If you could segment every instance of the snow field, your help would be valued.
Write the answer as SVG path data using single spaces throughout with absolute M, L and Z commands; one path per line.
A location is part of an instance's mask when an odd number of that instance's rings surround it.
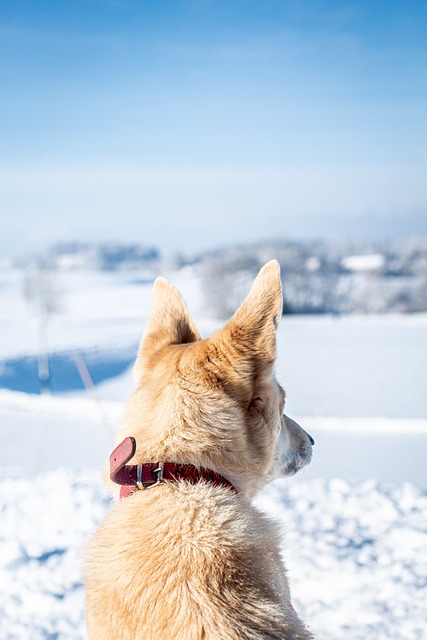
M 293 596 L 298 610 L 309 624 L 318 640 L 336 640 L 344 638 L 354 640 L 425 640 L 427 636 L 426 610 L 427 592 L 427 494 L 409 484 L 393 486 L 371 481 L 353 485 L 341 479 L 325 480 L 318 479 L 294 484 L 287 489 L 283 482 L 273 484 L 260 499 L 260 506 L 281 521 L 285 535 L 285 554 Z
M 0 484 L 0 494 L 2 521 L 0 536 L 0 612 L 0 637 L 5 640 L 51 639 L 78 640 L 85 637 L 83 614 L 84 599 L 81 581 L 81 558 L 82 546 L 106 509 L 108 499 L 103 492 L 97 473 L 82 473 L 75 475 L 62 470 L 32 478 L 11 477 Z
M 288 484 L 285 480 L 274 483 L 258 498 L 258 505 L 281 523 L 284 531 L 283 552 L 288 569 L 295 606 L 315 634 L 317 640 L 419 640 L 426 639 L 425 605 L 427 598 L 427 494 L 409 483 L 396 487 L 382 485 L 373 481 L 353 485 L 338 479 L 328 481 L 319 479 Z M 0 482 L 0 509 L 2 525 L 0 531 L 0 637 L 4 640 L 82 640 L 86 637 L 84 618 L 84 591 L 81 580 L 82 549 L 110 503 L 97 471 L 76 472 L 57 470 L 30 479 L 11 477 Z

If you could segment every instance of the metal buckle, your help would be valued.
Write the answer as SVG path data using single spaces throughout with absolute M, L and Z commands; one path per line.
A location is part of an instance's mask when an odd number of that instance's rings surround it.
M 156 474 L 156 481 L 151 484 L 144 484 L 142 481 L 142 472 L 143 464 L 137 464 L 137 479 L 136 484 L 140 490 L 144 490 L 152 488 L 158 485 L 163 482 L 164 463 L 158 462 L 156 468 L 152 470 L 152 473 Z

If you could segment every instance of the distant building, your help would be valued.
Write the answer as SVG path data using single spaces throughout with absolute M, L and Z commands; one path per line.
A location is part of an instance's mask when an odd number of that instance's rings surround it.
M 353 255 L 344 257 L 341 261 L 341 265 L 346 271 L 355 272 L 361 272 L 365 273 L 370 272 L 379 273 L 383 271 L 386 265 L 386 261 L 384 255 L 380 254 L 367 254 L 363 255 Z

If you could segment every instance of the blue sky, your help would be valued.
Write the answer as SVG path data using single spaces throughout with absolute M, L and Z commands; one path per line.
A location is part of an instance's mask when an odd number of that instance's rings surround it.
M 6 1 L 0 4 L 0 206 L 3 230 L 0 240 L 0 256 L 35 251 L 57 239 L 119 239 L 153 243 L 166 251 L 193 251 L 218 244 L 275 237 L 348 236 L 391 237 L 427 231 L 427 2 L 419 1 L 197 0 L 104 0 Z

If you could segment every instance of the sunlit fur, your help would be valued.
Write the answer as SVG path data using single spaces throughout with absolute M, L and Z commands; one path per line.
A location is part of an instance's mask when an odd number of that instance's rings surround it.
M 137 448 L 133 463 L 165 461 L 187 463 L 212 469 L 226 477 L 239 490 L 239 496 L 226 488 L 217 488 L 209 484 L 165 483 L 150 490 L 139 491 L 114 505 L 90 543 L 86 558 L 87 621 L 90 640 L 219 640 L 254 639 L 300 640 L 312 638 L 292 607 L 284 566 L 280 554 L 280 535 L 275 525 L 251 505 L 250 499 L 272 479 L 294 473 L 311 459 L 311 446 L 308 435 L 297 424 L 283 415 L 284 393 L 274 378 L 277 326 L 283 309 L 278 262 L 272 260 L 260 271 L 247 298 L 227 324 L 211 337 L 202 341 L 177 290 L 161 277 L 154 284 L 152 311 L 141 344 L 135 367 L 136 389 L 127 404 L 117 442 L 130 435 L 136 438 Z

